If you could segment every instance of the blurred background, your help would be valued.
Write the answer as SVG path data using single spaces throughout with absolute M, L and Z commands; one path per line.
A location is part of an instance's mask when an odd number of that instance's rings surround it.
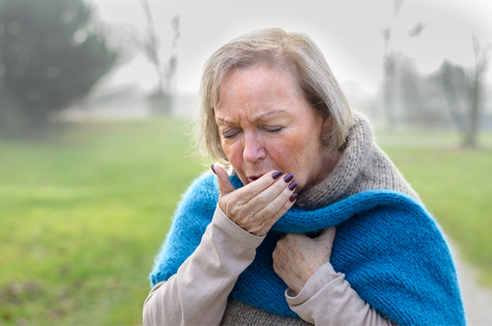
M 485 0 L 394 0 L 260 1 L 96 0 L 0 0 L 0 325 L 140 325 L 141 308 L 149 290 L 148 273 L 170 223 L 176 205 L 190 181 L 204 171 L 210 162 L 197 161 L 189 147 L 190 121 L 195 111 L 202 67 L 211 54 L 230 39 L 258 28 L 280 27 L 288 31 L 306 32 L 319 45 L 353 106 L 372 120 L 377 140 L 420 195 L 450 239 L 467 280 L 473 279 L 464 291 L 471 294 L 467 306 L 477 306 L 471 324 L 492 324 L 492 241 L 489 233 L 492 228 L 492 29 L 492 2 Z M 471 300 L 480 298 L 478 306 Z

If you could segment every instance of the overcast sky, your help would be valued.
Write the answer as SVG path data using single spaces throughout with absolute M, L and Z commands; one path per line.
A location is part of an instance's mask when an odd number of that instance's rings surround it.
M 384 51 L 384 43 L 381 30 L 389 26 L 393 32 L 388 48 L 412 56 L 422 73 L 436 71 L 445 58 L 465 66 L 473 66 L 474 58 L 472 40 L 473 30 L 483 44 L 492 43 L 492 0 L 404 0 L 398 16 L 394 16 L 394 0 L 304 0 L 300 1 L 284 0 L 250 0 L 246 1 L 220 0 L 194 1 L 188 0 L 149 0 L 154 17 L 156 30 L 162 41 L 161 59 L 168 60 L 172 38 L 171 18 L 179 14 L 181 23 L 181 35 L 177 49 L 179 61 L 177 80 L 179 92 L 197 92 L 203 65 L 212 53 L 232 38 L 256 29 L 270 27 L 280 27 L 288 31 L 307 32 L 320 47 L 337 78 L 341 83 L 356 82 L 365 92 L 374 93 L 382 79 L 382 59 Z M 140 0 L 92 0 L 101 20 L 108 23 L 131 24 L 140 30 L 147 26 Z M 143 56 L 139 55 L 111 75 L 110 80 L 115 85 L 133 85 L 144 91 L 155 87 L 157 80 L 153 68 Z M 418 22 L 426 25 L 419 37 L 410 37 L 408 33 Z M 489 84 L 492 76 L 492 66 L 488 74 Z

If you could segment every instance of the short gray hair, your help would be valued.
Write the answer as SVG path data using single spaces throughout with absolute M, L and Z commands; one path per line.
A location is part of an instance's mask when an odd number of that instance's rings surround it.
M 234 39 L 214 53 L 205 65 L 200 88 L 200 105 L 195 128 L 196 144 L 199 153 L 223 164 L 229 164 L 228 160 L 222 148 L 218 128 L 216 124 L 214 109 L 220 99 L 220 87 L 223 76 L 231 70 L 244 67 L 249 67 L 259 63 L 284 69 L 292 72 L 307 100 L 321 117 L 332 119 L 333 129 L 326 135 L 322 135 L 322 142 L 328 151 L 333 151 L 339 148 L 345 143 L 348 131 L 353 119 L 353 113 L 341 89 L 321 51 L 308 35 L 301 33 L 288 33 L 281 29 L 274 28 L 254 31 Z

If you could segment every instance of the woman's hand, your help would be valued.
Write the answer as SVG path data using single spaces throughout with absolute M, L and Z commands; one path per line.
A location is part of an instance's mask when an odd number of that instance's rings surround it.
M 333 242 L 336 232 L 336 227 L 331 227 L 326 229 L 316 238 L 310 238 L 304 234 L 299 234 L 289 233 L 279 240 L 273 253 L 274 269 L 279 276 L 287 285 L 292 290 L 298 295 L 310 277 L 315 273 L 317 269 L 330 260 Z
M 233 186 L 226 171 L 219 166 L 212 166 L 212 169 L 217 175 L 220 194 L 218 205 L 228 217 L 238 225 L 250 233 L 261 236 L 267 233 L 275 222 L 292 206 L 295 201 L 296 196 L 293 192 L 297 184 L 296 180 L 291 182 L 293 177 L 292 174 L 281 177 L 282 173 L 279 171 L 272 171 L 264 175 L 260 178 L 252 182 L 237 190 Z

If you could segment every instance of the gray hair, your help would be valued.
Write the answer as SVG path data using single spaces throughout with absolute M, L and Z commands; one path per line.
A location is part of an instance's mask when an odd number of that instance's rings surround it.
M 293 74 L 306 99 L 323 119 L 332 119 L 332 129 L 325 134 L 321 135 L 322 142 L 327 151 L 335 151 L 345 143 L 349 128 L 353 119 L 353 113 L 341 89 L 321 51 L 308 35 L 301 33 L 288 33 L 281 29 L 274 28 L 254 31 L 234 39 L 214 53 L 205 66 L 202 78 L 200 92 L 200 105 L 195 132 L 197 149 L 201 155 L 208 156 L 214 160 L 224 164 L 229 164 L 228 160 L 222 148 L 218 129 L 215 120 L 215 114 L 214 109 L 220 99 L 220 87 L 223 76 L 233 69 L 249 67 L 259 63 L 288 70 Z

